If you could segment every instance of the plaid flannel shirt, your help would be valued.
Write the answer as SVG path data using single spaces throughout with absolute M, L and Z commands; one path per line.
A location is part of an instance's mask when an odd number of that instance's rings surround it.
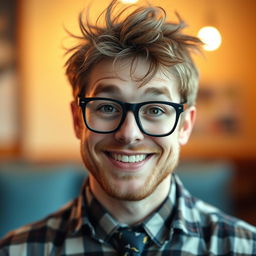
M 205 255 L 218 256 L 230 255 L 239 256 L 256 255 L 256 228 L 242 221 L 227 215 L 215 208 L 191 196 L 189 192 L 184 188 L 178 177 L 174 174 L 172 177 L 172 182 L 169 195 L 160 207 L 142 223 L 145 231 L 151 239 L 150 243 L 143 254 L 145 256 L 161 255 L 194 256 L 201 256 Z M 113 256 L 118 254 L 109 242 L 110 237 L 120 225 L 97 201 L 90 192 L 86 183 L 83 188 L 79 197 L 65 206 L 59 211 L 38 222 L 28 225 L 10 233 L 0 242 L 0 256 L 47 256 L 101 256 L 99 255 Z

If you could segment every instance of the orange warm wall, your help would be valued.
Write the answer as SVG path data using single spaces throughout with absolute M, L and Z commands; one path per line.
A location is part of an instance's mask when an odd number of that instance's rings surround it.
M 73 133 L 71 116 L 69 106 L 71 99 L 71 89 L 66 79 L 63 66 L 65 61 L 63 45 L 71 45 L 63 28 L 64 26 L 72 32 L 78 32 L 77 18 L 79 12 L 88 4 L 88 0 L 78 0 L 74 1 L 66 0 L 46 0 L 42 1 L 34 0 L 24 0 L 20 2 L 19 41 L 19 53 L 21 91 L 22 121 L 22 153 L 24 157 L 31 159 L 48 159 L 52 160 L 73 159 L 79 158 L 79 145 Z M 212 158 L 221 157 L 256 157 L 256 145 L 255 141 L 256 121 L 255 115 L 256 103 L 255 99 L 256 91 L 254 63 L 256 58 L 255 43 L 255 12 L 256 2 L 252 0 L 213 0 L 166 0 L 158 1 L 150 1 L 154 4 L 163 6 L 171 18 L 174 11 L 178 11 L 189 25 L 186 31 L 195 35 L 201 26 L 214 22 L 221 31 L 223 38 L 223 44 L 218 51 L 206 53 L 204 58 L 196 56 L 196 61 L 201 71 L 201 80 L 213 84 L 234 84 L 238 89 L 240 95 L 239 106 L 241 113 L 241 131 L 235 136 L 216 137 L 208 136 L 192 136 L 191 143 L 183 149 L 183 157 L 208 157 Z M 90 13 L 93 20 L 110 1 L 93 1 Z M 209 19 L 209 13 L 213 13 L 214 19 Z

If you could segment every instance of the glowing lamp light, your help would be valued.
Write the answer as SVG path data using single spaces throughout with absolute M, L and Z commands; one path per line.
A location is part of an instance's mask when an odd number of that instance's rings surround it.
M 202 41 L 205 45 L 204 44 L 203 48 L 208 51 L 213 51 L 219 48 L 222 42 L 222 38 L 220 33 L 215 27 L 211 26 L 206 26 L 202 28 L 201 28 L 198 33 L 198 36 Z
M 132 4 L 137 2 L 139 0 L 121 0 L 122 3 L 127 4 Z

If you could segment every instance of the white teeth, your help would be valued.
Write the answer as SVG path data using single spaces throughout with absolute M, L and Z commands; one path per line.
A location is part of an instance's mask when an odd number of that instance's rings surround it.
M 122 162 L 129 163 L 133 163 L 142 161 L 146 158 L 146 154 L 134 155 L 124 155 L 112 153 L 111 155 L 114 159 L 119 161 Z

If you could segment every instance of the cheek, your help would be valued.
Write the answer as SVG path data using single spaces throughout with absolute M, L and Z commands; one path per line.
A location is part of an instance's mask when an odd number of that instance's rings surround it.
M 87 130 L 86 129 L 83 133 L 81 141 L 81 153 L 84 163 L 88 170 L 93 170 L 96 168 L 97 164 L 96 165 L 98 157 L 97 156 L 97 145 L 100 143 L 101 139 L 101 135 L 99 134 L 93 133 Z
M 156 142 L 161 149 L 161 153 L 157 164 L 160 168 L 168 169 L 172 166 L 173 169 L 173 164 L 175 165 L 178 159 L 179 155 L 180 147 L 178 141 L 178 134 L 176 133 L 174 133 L 169 136 L 160 138 L 157 138 Z
M 166 137 L 164 137 L 156 138 L 155 143 L 161 148 L 161 152 L 162 156 L 169 156 L 172 152 L 177 150 L 178 140 L 178 133 L 174 132 L 174 133 Z
M 103 135 L 101 134 L 96 133 L 89 131 L 91 130 L 85 129 L 84 130 L 82 134 L 82 137 L 81 142 L 86 149 L 90 150 L 94 150 L 95 148 L 99 143 L 102 139 Z

